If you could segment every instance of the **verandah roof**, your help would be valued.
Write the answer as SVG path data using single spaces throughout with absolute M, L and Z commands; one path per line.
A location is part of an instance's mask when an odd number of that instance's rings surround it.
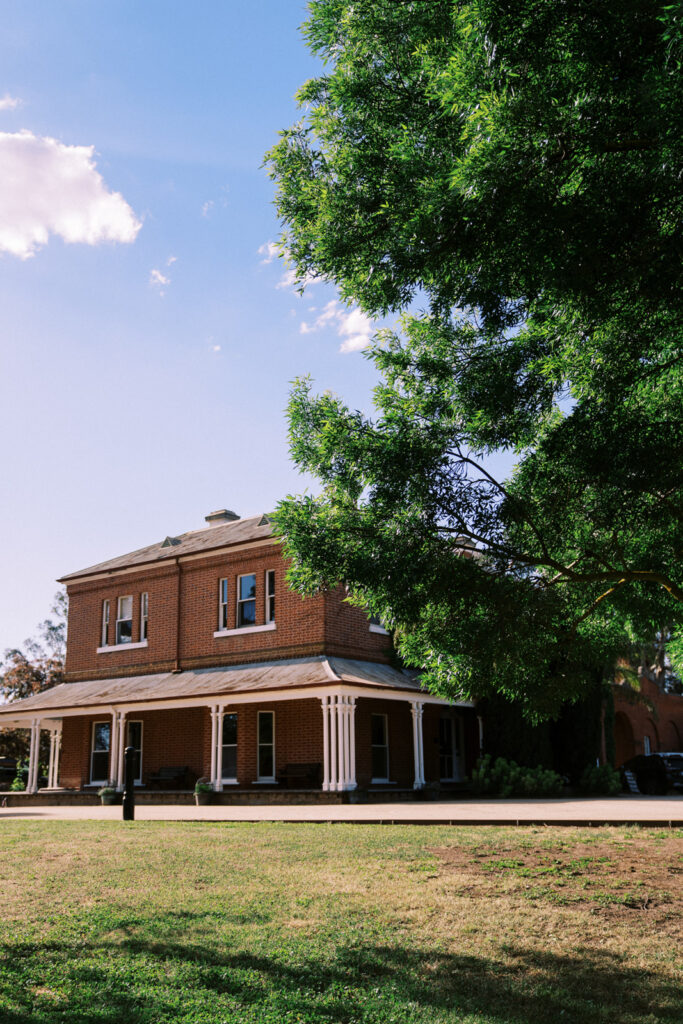
M 384 664 L 332 657 L 321 656 L 311 658 L 266 662 L 218 668 L 195 669 L 172 673 L 110 678 L 63 684 L 27 698 L 0 707 L 0 722 L 46 715 L 58 715 L 63 711 L 117 705 L 186 699 L 216 698 L 243 693 L 306 689 L 344 684 L 366 688 L 370 691 L 407 691 L 427 697 L 415 676 Z

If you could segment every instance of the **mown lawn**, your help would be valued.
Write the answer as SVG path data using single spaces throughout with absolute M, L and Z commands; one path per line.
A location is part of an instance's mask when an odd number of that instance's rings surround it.
M 81 822 L 18 822 L 5 819 L 0 826 L 0 1021 L 21 1024 L 105 1022 L 210 1024 L 317 1022 L 415 1022 L 628 1024 L 683 1021 L 682 973 L 683 833 L 665 830 L 587 829 L 440 828 L 407 826 Z

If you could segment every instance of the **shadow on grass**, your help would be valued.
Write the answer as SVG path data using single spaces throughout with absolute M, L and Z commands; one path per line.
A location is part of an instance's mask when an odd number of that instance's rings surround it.
M 583 950 L 572 956 L 508 946 L 504 960 L 382 945 L 340 945 L 335 949 L 313 950 L 304 937 L 282 942 L 271 955 L 230 951 L 216 944 L 148 940 L 129 936 L 115 942 L 22 944 L 0 947 L 0 1004 L 13 1009 L 0 1014 L 1 1024 L 54 1024 L 67 1021 L 79 1024 L 149 1024 L 176 1020 L 225 1022 L 294 1021 L 336 1022 L 444 1020 L 460 1021 L 467 1016 L 493 1024 L 543 1024 L 559 1021 L 575 1024 L 603 1024 L 616 1021 L 680 1024 L 683 1008 L 680 990 L 670 981 L 650 971 L 625 966 L 617 956 L 605 951 Z

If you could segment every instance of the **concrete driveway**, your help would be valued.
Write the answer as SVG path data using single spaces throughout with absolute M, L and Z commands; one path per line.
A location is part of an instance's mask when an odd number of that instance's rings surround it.
M 313 822 L 401 823 L 451 825 L 575 825 L 632 824 L 651 826 L 683 827 L 683 796 L 654 797 L 624 795 L 614 798 L 596 798 L 505 800 L 501 799 L 369 804 L 321 805 L 201 806 L 140 804 L 135 809 L 136 821 L 215 821 L 254 822 L 258 821 Z M 28 808 L 0 808 L 0 823 L 17 820 L 122 820 L 121 806 L 37 806 Z

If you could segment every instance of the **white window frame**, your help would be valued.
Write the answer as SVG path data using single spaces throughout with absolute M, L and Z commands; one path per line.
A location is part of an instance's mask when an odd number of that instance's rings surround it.
M 93 778 L 93 756 L 96 752 L 94 748 L 95 730 L 98 725 L 107 725 L 109 728 L 109 746 L 107 752 L 109 758 L 108 771 L 110 774 L 112 770 L 111 762 L 112 742 L 112 723 L 110 719 L 100 719 L 92 722 L 90 743 L 89 774 L 89 785 L 93 786 L 95 785 L 102 786 L 106 785 L 110 781 L 109 777 L 97 779 Z M 97 753 L 104 753 L 104 751 L 97 751 Z
M 389 738 L 388 727 L 388 715 L 385 713 L 373 712 L 371 715 L 371 764 L 372 762 L 372 749 L 376 747 L 386 751 L 386 768 L 387 772 L 386 777 L 371 777 L 371 783 L 386 783 L 390 782 Z M 379 717 L 384 719 L 384 733 L 385 743 L 382 745 L 372 744 L 372 717 Z
M 101 632 L 101 647 L 106 647 L 108 642 L 108 636 L 110 617 L 110 599 L 104 599 L 102 605 Z
M 125 727 L 126 725 L 125 733 L 126 743 L 124 747 L 129 745 L 128 740 L 130 725 L 138 723 L 140 726 L 140 754 L 139 773 L 134 780 L 134 784 L 138 785 L 142 785 L 142 771 L 144 751 L 144 720 L 136 719 L 126 720 Z
M 257 728 L 256 732 L 257 744 L 257 782 L 262 783 L 276 783 L 275 741 L 275 730 L 276 726 L 275 719 L 275 712 L 271 710 L 257 712 Z M 272 775 L 266 776 L 262 775 L 260 766 L 261 756 L 260 751 L 262 745 L 260 741 L 260 715 L 270 715 L 272 720 L 272 756 L 272 761 L 273 771 Z
M 140 596 L 140 642 L 145 642 L 148 638 L 149 599 L 148 592 L 142 592 Z
M 218 634 L 222 633 L 227 631 L 229 627 L 228 612 L 229 607 L 228 588 L 229 579 L 226 577 L 219 579 L 218 610 Z
M 275 570 L 270 569 L 265 571 L 264 592 L 265 590 L 265 624 L 275 623 L 276 606 L 275 601 Z
M 124 595 L 117 598 L 117 607 L 116 630 L 115 638 L 116 642 L 115 647 L 128 647 L 132 642 L 133 612 L 133 595 Z M 131 633 L 130 640 L 121 641 L 119 638 L 119 623 L 128 622 L 129 620 L 131 624 Z M 121 608 L 122 602 L 130 599 L 130 606 L 131 612 L 130 617 L 121 617 Z
M 643 740 L 643 751 L 646 756 L 649 756 L 651 753 L 651 743 L 649 735 L 644 735 Z
M 256 617 L 256 573 L 253 572 L 237 575 L 236 598 L 236 612 L 235 625 L 236 629 L 252 629 L 257 628 L 257 624 L 243 625 L 240 624 L 240 617 L 241 605 L 254 602 L 254 617 Z M 254 598 L 240 599 L 240 588 L 241 580 L 248 577 L 253 577 L 254 581 Z
M 221 774 L 223 770 L 223 749 L 226 747 L 235 747 L 235 759 L 236 771 L 234 776 L 226 776 L 222 775 L 222 780 L 223 784 L 231 784 L 236 785 L 238 781 L 237 776 L 237 761 L 239 738 L 239 721 L 238 712 L 234 711 L 223 711 L 223 722 L 225 722 L 225 717 L 228 715 L 233 714 L 237 720 L 237 741 L 233 744 L 223 743 L 221 751 Z

